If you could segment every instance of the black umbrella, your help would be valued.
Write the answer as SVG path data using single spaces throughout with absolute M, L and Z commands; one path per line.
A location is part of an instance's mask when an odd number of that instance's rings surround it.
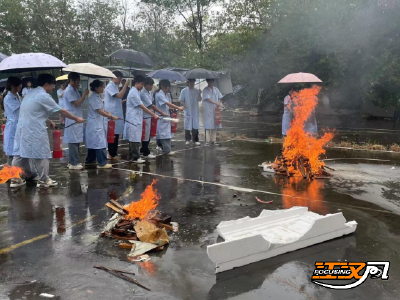
M 219 77 L 218 73 L 209 70 L 198 68 L 189 71 L 184 74 L 184 76 L 188 79 L 215 79 Z
M 7 55 L 0 53 L 0 62 L 9 56 L 7 56 Z
M 110 57 L 111 57 L 119 59 L 144 65 L 153 66 L 154 64 L 153 62 L 145 53 L 137 51 L 126 49 L 120 49 L 111 54 Z

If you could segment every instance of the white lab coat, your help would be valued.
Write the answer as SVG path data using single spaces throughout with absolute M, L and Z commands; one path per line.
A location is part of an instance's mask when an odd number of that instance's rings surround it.
M 118 120 L 114 122 L 116 123 L 115 130 L 115 134 L 123 134 L 124 128 L 124 123 L 123 119 L 124 119 L 122 103 L 122 99 L 115 97 L 119 93 L 119 89 L 117 85 L 112 81 L 106 86 L 104 93 L 105 105 L 105 110 L 109 112 L 114 116 L 116 116 L 122 120 Z
M 20 115 L 15 137 L 13 154 L 23 158 L 44 159 L 52 158 L 47 130 L 46 121 L 51 113 L 61 110 L 61 108 L 45 90 L 41 87 L 37 87 L 30 92 L 23 100 L 20 109 Z
M 10 90 L 4 99 L 4 108 L 7 116 L 6 127 L 4 133 L 4 139 L 3 150 L 7 156 L 12 156 L 13 154 L 14 140 L 18 122 L 21 103 L 19 96 L 15 96 Z
M 157 139 L 170 139 L 172 138 L 171 127 L 171 122 L 163 119 L 158 119 L 157 132 Z M 166 94 L 161 90 L 155 95 L 155 100 L 157 108 L 158 108 L 169 116 L 170 116 L 170 113 L 169 108 L 166 103 L 171 102 L 170 94 Z
M 85 147 L 88 149 L 105 149 L 107 146 L 106 130 L 104 126 L 104 119 L 108 119 L 99 114 L 98 110 L 104 108 L 103 102 L 99 94 L 94 91 L 89 98 L 88 115 L 87 119 L 86 132 L 86 136 L 85 134 L 86 140 Z
M 124 129 L 124 139 L 126 139 L 130 142 L 141 142 L 142 134 L 143 112 L 142 108 L 139 107 L 142 103 L 139 91 L 134 87 L 132 87 L 128 95 L 127 100 L 126 120 L 131 123 L 126 122 Z
M 78 90 L 74 88 L 69 84 L 64 93 L 64 97 L 63 95 L 65 105 L 65 109 L 74 115 L 83 118 L 82 106 L 77 107 L 71 102 L 80 100 L 81 96 Z M 76 124 L 69 127 L 64 130 L 64 138 L 63 143 L 82 143 L 84 140 L 83 134 L 84 130 L 84 123 Z M 66 127 L 76 122 L 66 117 L 65 124 Z
M 216 126 L 215 123 L 215 113 L 216 105 L 204 100 L 206 99 L 210 99 L 214 101 L 214 102 L 218 102 L 223 96 L 220 92 L 218 88 L 214 87 L 212 89 L 208 87 L 206 87 L 203 91 L 202 97 L 203 101 L 203 113 L 204 129 L 209 130 L 209 129 L 213 129 L 222 128 L 222 126 Z
M 144 105 L 148 108 L 153 105 L 152 99 L 153 101 L 153 96 L 152 92 L 147 91 L 145 88 L 143 88 L 140 94 L 141 100 Z M 151 115 L 143 111 L 143 118 L 145 121 L 145 141 L 149 141 L 150 140 L 151 124 Z
M 200 92 L 197 88 L 190 89 L 186 86 L 181 92 L 179 100 L 185 104 L 186 108 L 184 112 L 184 129 L 187 130 L 199 129 L 199 101 L 201 100 L 200 96 Z

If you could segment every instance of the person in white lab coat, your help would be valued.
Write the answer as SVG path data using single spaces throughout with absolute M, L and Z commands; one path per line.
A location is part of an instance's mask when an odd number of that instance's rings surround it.
M 58 103 L 61 108 L 65 108 L 65 102 L 63 97 L 64 95 L 65 90 L 67 86 L 67 82 L 63 82 L 60 86 L 60 87 L 57 91 Z M 60 114 L 59 120 L 61 124 L 65 124 L 65 117 Z
M 188 79 L 188 87 L 184 88 L 181 92 L 179 99 L 185 109 L 184 114 L 184 121 L 185 137 L 186 145 L 189 145 L 191 140 L 197 146 L 201 145 L 199 141 L 199 103 L 201 100 L 201 95 L 200 90 L 195 88 L 195 79 Z
M 48 118 L 51 113 L 58 112 L 77 123 L 83 123 L 85 120 L 78 116 L 72 114 L 58 105 L 49 94 L 55 88 L 55 78 L 49 74 L 40 74 L 38 78 L 38 87 L 31 91 L 22 102 L 20 109 L 19 120 L 15 136 L 13 154 L 13 160 L 12 165 L 23 168 L 24 173 L 23 177 L 38 177 L 37 188 L 49 188 L 57 185 L 57 183 L 49 178 L 49 161 L 52 156 L 50 148 L 47 126 L 55 130 L 55 124 Z M 12 179 L 10 187 L 16 187 L 26 184 L 25 180 L 18 178 Z M 35 168 L 31 167 L 33 161 Z
M 122 73 L 118 71 L 114 71 L 113 73 L 117 78 L 112 79 L 105 89 L 104 96 L 105 110 L 111 113 L 119 118 L 115 125 L 115 138 L 113 143 L 108 143 L 108 154 L 109 154 L 107 158 L 114 161 L 118 160 L 117 154 L 118 150 L 118 144 L 120 135 L 122 135 L 124 130 L 124 119 L 123 108 L 122 101 L 123 103 L 123 98 L 130 83 L 128 79 L 125 84 L 121 90 L 119 90 L 119 86 L 121 82 L 123 77 Z M 109 121 L 105 120 L 106 124 Z
M 19 113 L 21 104 L 21 100 L 19 94 L 22 88 L 22 83 L 20 78 L 16 77 L 9 77 L 7 81 L 7 88 L 8 92 L 4 99 L 4 107 L 7 118 L 4 134 L 3 152 L 7 155 L 7 164 L 10 165 L 12 164 L 13 156 L 13 149 L 16 130 L 19 118 Z
M 157 108 L 153 103 L 153 95 L 152 91 L 153 89 L 154 81 L 151 77 L 146 77 L 144 87 L 140 94 L 141 100 L 145 107 L 151 110 L 158 112 L 161 116 L 167 117 L 168 115 Z M 149 147 L 150 140 L 151 122 L 152 119 L 150 114 L 149 114 L 144 111 L 143 114 L 143 119 L 145 122 L 145 138 L 142 142 L 142 147 L 139 151 L 143 154 L 144 158 L 153 159 L 157 156 L 151 154 Z
M 284 99 L 284 111 L 282 119 L 282 135 L 285 137 L 287 134 L 287 132 L 290 128 L 293 117 L 293 104 L 292 95 L 295 89 L 291 88 L 288 93 L 288 94 Z
M 126 119 L 124 131 L 124 138 L 129 140 L 129 159 L 134 162 L 140 164 L 147 162 L 140 158 L 140 148 L 142 139 L 142 135 L 143 113 L 144 112 L 157 119 L 160 118 L 156 114 L 148 109 L 143 103 L 140 96 L 140 92 L 143 88 L 145 83 L 145 76 L 139 75 L 134 78 L 133 86 L 131 89 L 127 98 L 127 102 Z
M 81 170 L 84 168 L 79 159 L 79 147 L 81 142 L 82 144 L 84 140 L 83 136 L 84 128 L 84 123 L 77 124 L 73 119 L 68 119 L 64 122 L 66 127 L 64 131 L 64 142 L 68 143 L 69 153 L 69 161 L 68 168 L 71 170 Z M 65 91 L 63 96 L 65 104 L 65 108 L 73 114 L 83 119 L 82 105 L 90 91 L 86 90 L 81 97 L 81 95 L 78 90 L 80 83 L 80 74 L 73 72 L 68 74 L 69 84 Z
M 207 79 L 208 86 L 204 89 L 202 94 L 203 104 L 203 118 L 206 137 L 206 146 L 211 145 L 209 143 L 216 144 L 216 129 L 220 128 L 222 127 L 215 124 L 215 113 L 216 107 L 224 107 L 221 100 L 223 96 L 217 87 L 214 87 L 215 79 Z
M 159 92 L 155 96 L 155 102 L 158 109 L 170 116 L 170 108 L 174 109 L 178 109 L 179 111 L 183 111 L 184 109 L 183 107 L 179 107 L 173 104 L 171 100 L 170 93 L 170 89 L 171 83 L 167 80 L 161 80 L 159 83 L 159 88 L 160 88 Z M 163 155 L 172 155 L 171 148 L 171 141 L 172 137 L 171 128 L 171 121 L 168 121 L 161 118 L 158 120 L 157 131 L 157 138 L 161 145 Z
M 32 83 L 33 82 L 29 81 L 28 80 L 27 85 L 26 87 L 22 89 L 22 98 L 26 98 L 25 97 L 32 89 Z

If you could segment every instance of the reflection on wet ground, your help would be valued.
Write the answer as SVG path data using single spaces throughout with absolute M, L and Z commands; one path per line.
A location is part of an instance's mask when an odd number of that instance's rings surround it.
M 63 162 L 51 162 L 51 176 L 61 184 L 58 188 L 39 192 L 33 184 L 16 191 L 10 190 L 7 185 L 0 185 L 0 299 L 38 299 L 40 293 L 53 294 L 62 299 L 288 299 L 398 299 L 397 283 L 400 278 L 400 263 L 399 190 L 400 168 L 391 169 L 400 162 L 400 154 L 361 152 L 340 150 L 328 151 L 329 165 L 337 170 L 331 179 L 306 182 L 297 178 L 287 179 L 264 173 L 256 166 L 264 161 L 273 160 L 281 145 L 240 141 L 225 142 L 218 147 L 185 148 L 181 135 L 176 137 L 173 148 L 179 152 L 173 157 L 159 157 L 153 162 L 140 167 L 123 161 L 108 172 L 91 169 L 80 172 L 68 171 Z M 307 205 L 310 210 L 321 214 L 342 212 L 347 220 L 356 220 L 359 225 L 355 234 L 216 275 L 206 252 L 207 246 L 218 241 L 216 227 L 221 221 L 259 215 L 262 209 L 280 209 Z M 150 254 L 151 260 L 144 263 L 134 263 L 127 260 L 127 250 L 119 249 L 114 240 L 99 238 L 99 233 L 111 214 L 103 205 L 111 198 L 126 203 L 136 200 L 153 179 L 158 179 L 157 187 L 161 197 L 159 209 L 172 216 L 179 224 L 179 232 L 170 234 L 171 243 L 164 251 Z M 371 279 L 358 288 L 348 291 L 333 291 L 315 285 L 309 280 L 317 260 L 322 261 L 391 261 L 390 280 Z M 99 264 L 113 268 L 129 270 L 137 274 L 136 279 L 153 290 L 149 292 L 92 268 Z M 121 145 L 122 160 L 127 158 L 127 145 Z M 273 201 L 271 205 L 256 202 L 255 196 L 264 201 Z M 381 159 L 385 161 L 357 160 L 361 158 Z M 134 177 L 131 171 L 142 171 Z

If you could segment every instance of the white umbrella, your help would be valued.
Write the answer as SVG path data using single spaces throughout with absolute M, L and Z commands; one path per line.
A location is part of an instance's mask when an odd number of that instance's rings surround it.
M 1 61 L 0 66 L 0 73 L 13 73 L 30 72 L 43 70 L 60 69 L 67 66 L 62 61 L 51 55 L 43 53 L 25 53 L 21 54 L 16 54 L 8 57 Z
M 277 83 L 322 83 L 322 80 L 321 80 L 316 76 L 310 73 L 303 73 L 299 72 L 301 73 L 296 73 L 290 74 L 286 76 Z
M 116 78 L 116 76 L 109 70 L 91 63 L 77 63 L 75 64 L 70 64 L 65 68 L 62 70 L 65 72 L 75 72 L 80 74 L 86 76 L 93 78 Z

